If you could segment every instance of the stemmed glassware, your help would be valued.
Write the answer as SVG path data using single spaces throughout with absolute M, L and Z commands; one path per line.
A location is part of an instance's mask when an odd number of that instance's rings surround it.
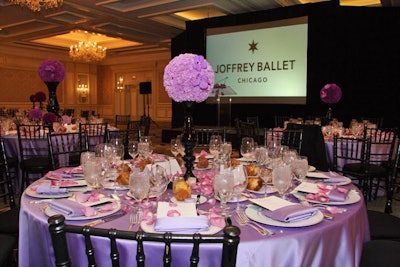
M 242 194 L 247 187 L 248 180 L 248 176 L 245 173 L 244 169 L 242 165 L 240 165 L 232 169 L 233 179 L 233 195 L 236 200 L 236 210 L 240 210 L 240 199 Z
M 278 163 L 273 166 L 272 175 L 272 182 L 275 188 L 277 189 L 280 196 L 285 199 L 284 193 L 287 191 L 291 184 L 292 180 L 292 175 L 291 166 L 282 162 Z
M 175 138 L 177 139 L 171 139 L 170 145 L 171 143 L 171 147 L 170 149 L 172 154 L 176 157 L 180 154 L 182 156 L 186 155 L 185 154 L 183 145 L 180 140 L 181 139 Z
M 226 169 L 221 165 L 217 164 L 215 167 L 216 169 L 216 174 L 213 181 L 214 193 L 216 197 L 220 200 L 220 204 L 221 214 L 226 216 L 230 214 L 231 209 L 227 204 L 227 203 L 232 195 L 233 191 L 234 181 L 233 174 L 228 167 Z
M 138 152 L 140 159 L 142 159 L 149 158 L 151 155 L 153 151 L 153 148 L 151 138 L 150 136 L 141 136 L 138 145 Z
M 230 159 L 232 152 L 232 146 L 231 142 L 225 142 L 220 145 L 220 151 L 221 159 L 225 161 Z
M 88 185 L 90 187 L 98 192 L 100 192 L 101 188 L 103 184 L 103 179 L 104 177 L 102 171 L 102 165 L 101 158 L 97 157 L 87 161 L 83 164 L 84 178 Z
M 254 139 L 251 137 L 243 137 L 241 141 L 240 152 L 243 158 L 244 157 L 246 159 L 251 159 L 254 154 L 254 150 L 255 146 Z
M 130 156 L 131 156 L 134 161 L 135 159 L 138 155 L 138 141 L 130 141 L 128 145 L 128 152 Z
M 152 167 L 152 171 L 150 179 L 151 183 L 151 186 L 149 196 L 158 198 L 165 192 L 170 181 L 169 177 L 165 168 L 157 164 L 153 164 Z
M 139 169 L 135 169 L 131 172 L 129 182 L 129 192 L 132 197 L 139 202 L 138 205 L 138 211 L 137 211 L 140 215 L 142 212 L 142 203 L 143 201 L 148 195 L 150 188 L 150 177 L 151 175 L 146 171 L 142 171 L 141 173 Z
M 307 174 L 309 168 L 308 164 L 308 160 L 306 156 L 297 156 L 293 161 L 292 159 L 291 165 L 293 174 L 295 175 L 300 182 L 303 182 Z
M 209 146 L 209 150 L 210 154 L 212 154 L 215 159 L 218 159 L 219 155 L 221 151 L 221 149 L 222 139 L 220 135 L 211 135 L 210 137 Z

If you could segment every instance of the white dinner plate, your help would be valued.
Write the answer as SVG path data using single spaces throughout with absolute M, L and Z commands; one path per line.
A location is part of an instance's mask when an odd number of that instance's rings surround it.
M 309 169 L 308 172 L 312 172 L 316 171 L 316 167 L 309 165 Z
M 207 198 L 203 196 L 200 196 L 199 203 L 197 204 L 202 204 L 206 202 L 207 200 Z M 173 197 L 171 198 L 171 202 L 178 203 L 185 203 L 185 201 L 179 201 L 175 199 L 177 198 Z M 197 200 L 197 196 L 196 194 L 192 194 L 191 197 L 191 198 L 195 199 L 196 202 Z
M 261 212 L 264 209 L 262 208 L 254 205 L 250 205 L 246 208 L 245 212 L 247 216 L 251 219 L 260 223 L 261 223 L 273 226 L 286 227 L 304 227 L 314 225 L 320 223 L 323 219 L 324 217 L 321 211 L 319 211 L 313 216 L 305 220 L 294 222 L 283 222 L 275 220 L 263 215 Z
M 347 185 L 351 183 L 351 179 L 346 177 L 345 176 L 346 180 L 346 181 L 335 183 L 325 183 L 325 184 L 329 185 L 333 185 L 340 186 Z M 312 179 L 307 179 L 305 180 L 311 181 L 315 181 L 315 179 L 310 178 Z M 322 178 L 321 180 L 319 180 L 320 182 L 324 183 L 324 182 Z
M 345 201 L 340 202 L 340 201 L 325 202 L 321 202 L 316 200 L 311 200 L 307 199 L 308 202 L 312 203 L 330 205 L 347 205 L 356 203 L 360 201 L 361 199 L 359 193 L 354 190 L 350 190 L 350 191 Z M 293 191 L 292 194 L 293 195 L 300 200 L 304 200 L 305 199 L 305 195 L 306 194 Z
M 162 232 L 156 232 L 154 228 L 154 224 L 149 225 L 144 221 L 141 222 L 141 227 L 144 232 L 151 233 L 164 233 Z M 210 225 L 209 229 L 206 231 L 198 232 L 201 233 L 203 235 L 212 235 L 217 233 L 221 231 L 223 229 L 221 228 L 216 226 Z M 187 232 L 184 233 L 187 234 L 191 234 L 193 233 Z M 173 232 L 176 233 L 180 233 L 178 232 Z
M 135 199 L 133 195 L 132 195 L 130 191 L 128 191 L 126 195 L 129 197 L 133 198 L 134 199 Z M 153 198 L 157 196 L 153 195 L 151 195 L 150 193 L 149 198 Z M 147 198 L 148 197 L 144 198 L 147 199 Z
M 267 194 L 269 194 L 277 192 L 277 190 L 274 186 L 270 185 L 268 185 L 266 186 L 267 192 Z M 265 185 L 264 185 L 260 188 L 261 189 L 257 191 L 253 190 L 249 190 L 248 188 L 248 192 L 249 192 L 257 194 L 264 194 L 265 190 Z
M 198 169 L 197 164 L 194 164 L 194 169 L 199 171 L 208 170 L 212 169 L 212 165 L 210 163 L 207 168 L 199 168 Z
M 115 213 L 120 210 L 121 206 L 119 202 L 115 202 L 117 203 L 117 205 L 113 210 L 105 212 L 98 212 L 97 215 L 88 217 L 86 216 L 70 216 L 64 215 L 66 220 L 76 221 L 83 220 L 99 219 L 100 218 L 111 215 Z M 51 209 L 51 208 L 49 205 L 44 211 L 46 215 L 50 217 L 51 216 L 60 213 Z
M 124 185 L 116 184 L 113 182 L 106 182 L 103 187 L 105 188 L 103 189 L 115 190 L 120 191 L 127 190 L 129 189 L 129 185 Z
M 248 198 L 244 196 L 241 196 L 237 201 L 235 200 L 231 200 L 227 201 L 227 203 L 231 203 L 242 202 L 248 200 Z M 220 201 L 219 197 L 217 196 L 215 196 L 215 199 L 219 201 Z
M 72 194 L 72 192 L 70 192 L 63 194 L 40 194 L 28 187 L 25 191 L 26 195 L 37 198 L 51 199 L 62 198 L 66 198 L 71 196 Z

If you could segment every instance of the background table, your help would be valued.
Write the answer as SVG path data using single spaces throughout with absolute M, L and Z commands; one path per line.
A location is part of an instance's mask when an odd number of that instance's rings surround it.
M 243 267 L 266 266 L 282 267 L 309 266 L 357 266 L 361 254 L 363 242 L 369 240 L 369 229 L 365 205 L 362 198 L 357 204 L 346 205 L 347 212 L 340 214 L 336 214 L 334 220 L 324 220 L 316 225 L 299 228 L 267 227 L 276 232 L 274 236 L 261 236 L 250 227 L 240 226 L 241 232 L 241 241 L 238 249 L 237 266 Z M 36 204 L 29 202 L 35 199 L 23 194 L 22 198 L 20 216 L 19 251 L 19 266 L 54 266 L 54 256 L 51 244 L 51 239 L 48 231 L 47 216 L 39 209 L 46 203 Z M 214 244 L 201 249 L 199 266 L 220 266 L 221 245 Z M 135 266 L 136 242 L 121 240 L 119 244 L 120 254 L 122 262 L 121 266 Z M 83 266 L 87 264 L 84 250 L 83 237 L 71 237 L 73 244 L 70 248 L 70 252 L 73 259 L 73 266 Z M 187 244 L 173 245 L 172 249 L 173 261 L 172 266 L 188 266 L 191 247 Z M 145 248 L 147 266 L 160 266 L 163 248 L 160 244 L 146 243 Z M 103 238 L 95 238 L 94 243 L 98 250 L 96 257 L 100 266 L 110 266 L 109 257 L 109 241 Z M 98 225 L 97 227 L 127 230 L 129 226 L 129 215 L 125 215 L 117 220 Z M 210 208 L 209 204 L 200 204 L 199 209 L 206 210 Z M 68 221 L 72 224 L 83 224 L 89 221 L 74 222 Z M 352 184 L 348 186 L 357 190 Z

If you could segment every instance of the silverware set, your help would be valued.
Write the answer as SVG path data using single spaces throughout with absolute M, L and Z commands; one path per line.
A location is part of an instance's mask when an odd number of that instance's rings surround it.
M 139 230 L 141 221 L 142 214 L 137 212 L 138 213 L 131 213 L 129 219 L 129 226 L 128 230 L 130 231 L 132 230 L 134 225 L 135 225 L 135 232 Z
M 260 234 L 263 235 L 272 235 L 275 233 L 274 232 L 266 228 L 260 224 L 254 221 L 250 220 L 247 216 L 243 210 L 236 210 L 234 215 L 233 216 L 237 222 L 241 225 L 248 226 L 252 228 Z

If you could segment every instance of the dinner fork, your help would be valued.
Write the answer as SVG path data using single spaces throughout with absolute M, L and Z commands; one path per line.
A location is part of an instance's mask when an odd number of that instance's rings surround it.
M 141 219 L 141 215 L 138 213 L 134 213 L 136 214 L 131 213 L 129 219 L 129 227 L 128 231 L 131 231 L 133 227 L 133 225 L 139 225 Z M 137 226 L 136 228 L 138 228 Z
M 244 225 L 249 226 L 255 230 L 262 235 L 270 235 L 274 234 L 274 232 L 265 228 L 265 227 L 261 225 L 256 222 L 250 220 L 244 212 L 240 210 L 240 211 L 237 210 L 235 215 L 234 216 L 235 220 L 241 225 Z

